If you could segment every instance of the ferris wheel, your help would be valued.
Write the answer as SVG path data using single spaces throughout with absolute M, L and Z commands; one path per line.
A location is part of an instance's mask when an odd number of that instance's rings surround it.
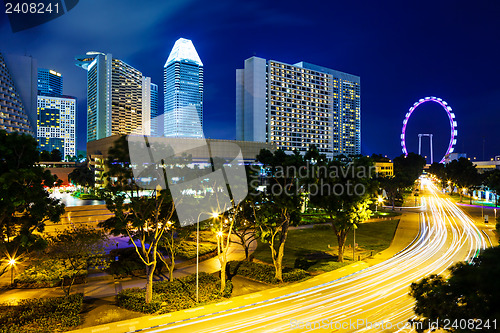
M 447 114 L 449 119 L 450 125 L 450 139 L 447 150 L 445 154 L 439 163 L 444 163 L 445 156 L 453 152 L 456 143 L 457 131 L 457 123 L 455 119 L 455 115 L 452 111 L 452 108 L 445 101 L 440 98 L 430 96 L 423 98 L 413 104 L 413 105 L 406 114 L 403 123 L 402 131 L 401 136 L 401 142 L 402 150 L 405 155 L 408 155 L 406 144 L 406 130 L 409 119 L 413 112 L 422 104 L 428 102 L 432 102 L 437 103 L 443 107 Z

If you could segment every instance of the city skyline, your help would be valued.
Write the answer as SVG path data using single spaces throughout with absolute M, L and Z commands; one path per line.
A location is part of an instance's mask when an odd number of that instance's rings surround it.
M 498 23 L 493 19 L 499 11 L 498 5 L 486 4 L 469 9 L 463 2 L 433 4 L 432 11 L 426 10 L 425 4 L 410 6 L 389 2 L 380 6 L 369 3 L 353 12 L 352 4 L 330 4 L 335 11 L 320 11 L 313 5 L 302 10 L 261 3 L 246 4 L 236 7 L 232 15 L 225 14 L 221 9 L 228 4 L 223 3 L 207 8 L 196 2 L 185 2 L 181 4 L 157 4 L 154 10 L 126 1 L 119 4 L 138 18 L 152 18 L 128 30 L 124 22 L 129 18 L 110 18 L 104 11 L 95 13 L 95 27 L 83 27 L 84 18 L 94 5 L 90 0 L 60 18 L 38 27 L 14 34 L 5 19 L 0 22 L 1 39 L 7 53 L 30 54 L 39 59 L 40 67 L 50 67 L 65 75 L 67 93 L 78 97 L 80 124 L 86 105 L 85 87 L 81 85 L 84 74 L 70 67 L 74 56 L 90 50 L 107 50 L 153 78 L 154 83 L 162 79 L 158 73 L 173 42 L 181 36 L 196 41 L 198 51 L 204 61 L 205 90 L 204 107 L 205 136 L 215 138 L 234 139 L 234 70 L 240 67 L 242 61 L 253 54 L 270 59 L 279 59 L 289 64 L 302 60 L 363 77 L 362 114 L 362 154 L 380 153 L 392 156 L 401 154 L 399 140 L 401 124 L 405 114 L 414 101 L 427 96 L 439 96 L 454 106 L 461 131 L 456 150 L 482 159 L 484 135 L 484 154 L 487 159 L 497 154 L 498 139 L 493 135 L 497 111 L 495 96 L 498 88 L 493 79 L 499 70 L 491 62 L 500 52 L 494 41 Z M 325 26 L 321 19 L 330 15 L 338 20 L 343 27 L 338 38 L 323 31 Z M 435 138 L 435 145 L 439 147 L 450 138 Z M 104 37 L 96 33 L 105 26 L 109 33 Z M 61 51 L 52 55 L 45 44 Z M 72 34 L 75 42 L 68 42 L 64 34 Z M 79 129 L 79 149 L 84 148 L 81 138 L 82 129 Z M 267 34 L 272 26 L 279 38 Z M 296 29 L 298 37 L 283 32 Z M 458 68 L 474 68 L 463 74 Z M 439 125 L 435 131 L 448 131 Z M 199 29 L 209 23 L 211 29 Z M 31 43 L 35 34 L 39 41 Z M 265 18 L 273 16 L 272 22 Z

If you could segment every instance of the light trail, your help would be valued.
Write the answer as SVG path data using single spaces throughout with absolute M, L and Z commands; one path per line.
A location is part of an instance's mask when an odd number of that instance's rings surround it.
M 274 298 L 245 306 L 222 313 L 163 325 L 149 330 L 140 330 L 148 332 L 295 332 L 337 331 L 331 325 L 327 328 L 309 327 L 296 328 L 291 324 L 300 322 L 307 323 L 335 322 L 346 323 L 361 320 L 394 324 L 405 323 L 410 319 L 416 318 L 413 312 L 414 301 L 408 294 L 410 284 L 430 274 L 442 274 L 452 265 L 458 261 L 471 260 L 489 243 L 470 218 L 449 199 L 443 197 L 431 182 L 423 180 L 422 183 L 429 194 L 422 197 L 422 206 L 426 210 L 419 215 L 420 232 L 411 244 L 388 260 L 341 279 L 320 285 L 287 295 Z M 382 330 L 371 327 L 350 327 L 339 331 L 360 331 L 373 332 Z M 408 328 L 393 327 L 387 331 L 402 332 L 412 331 Z

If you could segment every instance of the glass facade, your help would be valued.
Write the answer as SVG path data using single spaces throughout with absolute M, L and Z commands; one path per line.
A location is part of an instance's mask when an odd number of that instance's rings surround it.
M 38 69 L 38 77 L 37 81 L 38 91 L 38 95 L 62 95 L 63 91 L 63 78 L 61 74 L 53 70 L 45 69 Z
M 150 89 L 151 97 L 150 95 L 151 111 L 150 109 L 151 115 L 151 135 L 154 136 L 161 136 L 159 131 L 158 116 L 158 85 L 151 83 Z
M 189 40 L 181 38 L 177 40 L 164 66 L 164 136 L 171 137 L 203 138 L 203 65 L 194 47 L 193 43 Z

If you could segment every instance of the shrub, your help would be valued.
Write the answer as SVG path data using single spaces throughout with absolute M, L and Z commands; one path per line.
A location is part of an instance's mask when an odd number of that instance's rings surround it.
M 322 223 L 320 224 L 315 224 L 313 227 L 313 229 L 318 230 L 331 230 L 332 228 L 331 224 L 329 223 Z
M 42 260 L 34 261 L 34 263 L 26 268 L 25 271 L 17 276 L 14 281 L 17 288 L 30 288 L 53 287 L 61 285 L 61 277 L 64 277 L 65 281 L 76 272 L 65 267 L 60 260 L 52 259 L 44 259 Z M 83 283 L 88 272 L 85 272 L 78 276 L 75 283 Z
M 191 275 L 170 281 L 155 282 L 153 285 L 153 301 L 146 305 L 145 302 L 145 290 L 137 288 L 127 289 L 121 292 L 117 296 L 117 301 L 118 305 L 130 310 L 146 313 L 165 313 L 190 308 L 196 306 L 196 274 Z M 226 287 L 223 293 L 220 293 L 220 279 L 213 275 L 203 272 L 199 273 L 199 303 L 208 303 L 216 301 L 224 297 L 230 297 L 233 286 L 230 280 L 226 282 Z
M 178 256 L 185 259 L 191 259 L 196 257 L 196 242 L 190 241 L 181 241 L 179 244 L 177 255 Z M 209 242 L 199 243 L 199 255 L 201 256 L 214 251 L 217 249 L 217 245 Z
M 275 269 L 272 265 L 243 261 L 230 261 L 228 264 L 228 270 L 231 275 L 240 275 L 255 280 L 271 284 L 281 283 L 275 278 Z M 305 271 L 301 269 L 284 267 L 282 272 L 283 282 L 287 282 L 298 281 L 310 275 Z
M 17 306 L 4 306 L 0 312 L 0 332 L 5 333 L 44 332 L 51 332 L 65 330 L 78 325 L 81 323 L 80 313 L 82 309 L 83 294 L 74 294 L 69 296 L 31 299 L 21 300 Z

